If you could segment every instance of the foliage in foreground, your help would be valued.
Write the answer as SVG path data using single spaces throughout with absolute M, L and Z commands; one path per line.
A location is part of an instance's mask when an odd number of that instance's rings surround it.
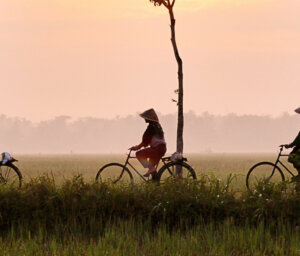
M 84 234 L 92 237 L 105 231 L 105 226 L 116 221 L 137 221 L 145 223 L 153 228 L 159 225 L 165 225 L 169 230 L 178 227 L 188 227 L 210 223 L 217 224 L 229 219 L 237 225 L 256 225 L 261 222 L 272 225 L 277 222 L 286 223 L 296 226 L 300 224 L 300 195 L 292 190 L 287 188 L 287 184 L 283 183 L 278 185 L 260 183 L 254 191 L 239 193 L 231 190 L 230 183 L 233 177 L 229 176 L 225 182 L 204 175 L 196 182 L 177 181 L 162 185 L 148 184 L 113 185 L 106 183 L 86 183 L 80 175 L 66 181 L 58 187 L 53 178 L 46 176 L 36 177 L 19 189 L 14 186 L 0 186 L 0 227 L 2 232 L 15 227 L 21 227 L 25 230 L 33 232 L 40 228 L 56 235 L 69 233 L 74 234 Z
M 228 256 L 249 255 L 255 255 L 259 256 L 268 255 L 300 255 L 300 235 L 291 227 L 280 222 L 275 229 L 270 227 L 266 228 L 262 223 L 256 227 L 247 225 L 242 227 L 237 226 L 228 221 L 218 225 L 211 224 L 196 226 L 188 230 L 184 231 L 178 229 L 171 232 L 163 225 L 154 231 L 148 226 L 143 223 L 135 223 L 131 221 L 123 221 L 110 225 L 106 228 L 104 233 L 92 239 L 88 239 L 83 236 L 70 236 L 62 238 L 58 238 L 55 234 L 47 235 L 44 229 L 38 229 L 37 234 L 33 235 L 29 232 L 24 230 L 22 235 L 18 235 L 12 230 L 7 234 L 5 238 L 0 239 L 0 247 L 1 255 L 5 256 L 12 255 L 16 256 L 20 255 L 24 256 L 39 255 L 94 255 L 145 255 L 149 256 L 180 255 L 224 255 Z

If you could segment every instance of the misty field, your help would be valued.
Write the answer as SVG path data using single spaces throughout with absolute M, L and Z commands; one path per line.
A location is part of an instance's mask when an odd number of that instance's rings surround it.
M 260 183 L 254 190 L 246 191 L 245 176 L 250 167 L 256 162 L 264 160 L 274 161 L 277 154 L 188 154 L 189 162 L 195 169 L 199 178 L 197 182 L 182 181 L 166 183 L 162 185 L 141 183 L 139 178 L 135 176 L 136 184 L 124 184 L 94 183 L 95 176 L 100 166 L 109 162 L 124 162 L 127 155 L 19 155 L 17 165 L 23 173 L 25 181 L 21 189 L 12 185 L 0 186 L 0 247 L 1 255 L 142 255 L 148 256 L 179 255 L 300 255 L 300 197 L 288 183 L 276 184 L 268 184 Z M 142 170 L 137 162 L 137 169 Z
M 107 163 L 114 162 L 124 163 L 126 159 L 126 154 L 119 155 L 113 154 L 108 154 L 90 155 L 86 154 L 76 155 L 67 154 L 63 155 L 17 155 L 16 158 L 20 161 L 16 164 L 22 172 L 25 181 L 40 175 L 47 174 L 52 175 L 58 183 L 77 174 L 82 174 L 87 181 L 94 181 L 96 175 L 100 167 Z M 195 169 L 197 176 L 206 175 L 212 176 L 224 180 L 231 174 L 235 175 L 232 185 L 235 189 L 242 190 L 246 189 L 245 182 L 246 175 L 251 166 L 260 161 L 269 161 L 274 162 L 278 154 L 223 154 L 188 154 L 187 156 L 189 164 Z M 137 162 L 136 158 L 130 161 L 141 173 L 145 173 L 147 171 Z M 134 181 L 138 183 L 142 181 L 132 170 Z M 292 168 L 286 161 L 282 161 L 288 166 Z M 290 178 L 287 173 L 287 178 Z

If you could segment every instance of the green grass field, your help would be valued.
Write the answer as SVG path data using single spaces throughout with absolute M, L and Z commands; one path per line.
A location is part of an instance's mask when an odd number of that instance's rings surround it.
M 279 255 L 300 255 L 300 198 L 290 185 L 261 184 L 253 191 L 247 192 L 245 185 L 245 175 L 251 166 L 260 161 L 274 161 L 277 154 L 192 154 L 188 156 L 189 162 L 195 169 L 199 178 L 199 183 L 176 182 L 159 186 L 152 184 L 141 184 L 139 177 L 134 177 L 137 182 L 133 185 L 123 184 L 115 186 L 94 183 L 95 175 L 100 167 L 109 162 L 124 162 L 127 155 L 21 155 L 15 157 L 20 160 L 16 164 L 24 175 L 25 181 L 21 189 L 11 186 L 0 185 L 0 255 L 154 255 Z M 229 184 L 226 183 L 230 174 L 237 175 Z M 134 163 L 140 171 L 144 171 L 138 164 Z
M 23 236 L 17 236 L 11 232 L 6 239 L 0 239 L 0 250 L 2 256 L 15 255 L 13 256 L 52 255 L 58 255 L 65 256 L 75 255 L 100 256 L 105 255 L 109 256 L 112 255 L 165 256 L 230 256 L 244 255 L 251 256 L 261 256 L 280 255 L 295 256 L 300 255 L 300 235 L 291 228 L 284 225 L 280 225 L 281 229 L 276 230 L 265 228 L 262 224 L 255 228 L 248 226 L 239 227 L 231 224 L 228 220 L 221 225 L 214 226 L 212 224 L 204 226 L 197 226 L 183 232 L 179 230 L 169 232 L 165 227 L 161 227 L 153 233 L 142 223 L 137 224 L 130 221 L 112 225 L 106 229 L 104 233 L 96 239 L 88 239 L 82 236 L 72 236 L 67 239 L 62 240 L 54 236 L 47 236 L 44 230 L 40 230 L 37 235 L 32 235 L 28 232 L 24 232 Z

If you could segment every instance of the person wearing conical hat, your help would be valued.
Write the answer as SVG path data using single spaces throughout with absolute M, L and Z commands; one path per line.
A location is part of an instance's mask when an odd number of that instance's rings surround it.
M 156 172 L 156 168 L 158 164 L 160 159 L 165 155 L 166 151 L 166 143 L 164 137 L 164 133 L 159 121 L 158 117 L 154 109 L 149 109 L 140 114 L 141 117 L 144 118 L 145 122 L 148 123 L 148 126 L 142 137 L 142 142 L 139 144 L 130 148 L 132 150 L 137 151 L 136 154 L 137 159 L 140 161 L 144 168 L 148 168 L 148 172 L 144 176 L 148 178 L 150 174 L 154 174 Z
M 285 148 L 293 148 L 293 149 L 289 155 L 288 161 L 292 163 L 295 168 L 296 168 L 298 172 L 298 176 L 293 177 L 293 180 L 296 181 L 298 182 L 296 183 L 300 183 L 300 131 L 297 136 L 292 143 L 288 144 L 285 145 Z M 295 110 L 296 113 L 300 114 L 300 107 Z M 299 190 L 300 188 L 300 187 L 298 188 Z

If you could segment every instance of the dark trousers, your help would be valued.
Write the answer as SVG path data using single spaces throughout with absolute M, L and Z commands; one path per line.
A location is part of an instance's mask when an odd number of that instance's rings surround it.
M 140 150 L 136 152 L 136 156 L 137 158 L 143 166 L 145 168 L 151 168 L 157 165 L 162 157 L 165 155 L 166 151 L 166 146 L 165 144 L 161 144 L 153 148 L 151 147 L 150 147 Z

